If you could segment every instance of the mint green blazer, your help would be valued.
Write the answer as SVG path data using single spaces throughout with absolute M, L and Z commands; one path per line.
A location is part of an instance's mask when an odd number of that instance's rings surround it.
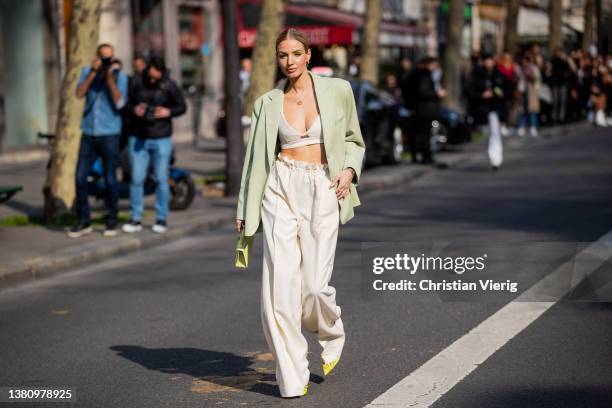
M 346 198 L 339 200 L 340 212 L 340 221 L 343 225 L 355 216 L 353 208 L 361 204 L 356 189 L 360 177 L 365 148 L 360 128 L 352 89 L 348 81 L 342 79 L 322 77 L 307 71 L 312 77 L 322 125 L 322 132 L 329 171 L 332 179 L 345 168 L 352 167 L 356 173 Z M 238 201 L 236 218 L 245 221 L 245 236 L 252 236 L 260 229 L 262 200 L 268 176 L 280 150 L 280 144 L 278 136 L 278 129 L 282 105 L 283 93 L 287 79 L 280 81 L 275 88 L 259 97 L 254 104 L 249 135 L 242 174 L 241 185 Z

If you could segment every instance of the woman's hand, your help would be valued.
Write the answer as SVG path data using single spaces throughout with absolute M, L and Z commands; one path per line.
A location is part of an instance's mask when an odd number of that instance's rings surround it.
M 338 200 L 346 197 L 349 193 L 350 185 L 353 179 L 353 172 L 350 168 L 346 168 L 332 180 L 330 187 L 334 187 L 336 191 L 336 196 Z
M 241 233 L 244 227 L 244 220 L 238 219 L 235 220 L 237 232 L 240 233 Z

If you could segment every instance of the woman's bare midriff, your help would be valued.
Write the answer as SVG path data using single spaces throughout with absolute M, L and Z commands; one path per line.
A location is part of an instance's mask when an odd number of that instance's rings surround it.
M 290 159 L 312 163 L 322 164 L 327 163 L 325 149 L 322 143 L 307 145 L 294 148 L 286 149 L 281 149 L 281 154 L 285 157 Z

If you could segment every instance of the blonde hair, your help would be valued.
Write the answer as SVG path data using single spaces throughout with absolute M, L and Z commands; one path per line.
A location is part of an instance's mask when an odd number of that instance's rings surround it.
M 276 51 L 278 54 L 278 49 L 281 42 L 287 39 L 293 39 L 298 41 L 304 46 L 304 51 L 308 51 L 309 47 L 309 41 L 307 36 L 301 31 L 295 28 L 289 28 L 282 31 L 278 36 L 276 40 Z

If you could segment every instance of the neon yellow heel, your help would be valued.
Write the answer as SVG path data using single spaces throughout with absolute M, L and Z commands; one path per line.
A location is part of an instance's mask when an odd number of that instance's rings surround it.
M 307 395 L 308 390 L 308 386 L 307 384 L 304 388 L 303 396 Z
M 338 363 L 339 362 L 339 358 L 336 359 L 329 363 L 324 363 L 322 366 L 324 375 L 327 376 L 335 367 Z

